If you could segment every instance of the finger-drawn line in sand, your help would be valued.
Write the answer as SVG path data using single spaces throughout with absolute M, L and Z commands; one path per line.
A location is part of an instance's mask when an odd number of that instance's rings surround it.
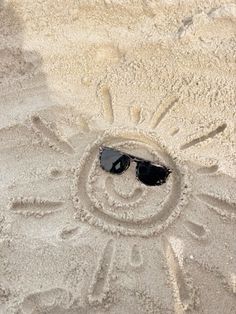
M 184 223 L 185 228 L 191 236 L 198 240 L 202 240 L 206 238 L 208 233 L 206 227 L 202 225 L 192 221 L 188 220 Z
M 76 225 L 74 226 L 68 226 L 64 227 L 60 233 L 60 238 L 63 238 L 61 239 L 66 240 L 72 237 L 77 234 L 78 228 L 80 228 Z
M 179 134 L 180 129 L 179 128 L 175 128 L 170 134 L 172 135 L 170 136 L 175 136 L 178 132 Z
M 219 165 L 213 165 L 209 167 L 203 167 L 198 169 L 197 172 L 199 174 L 203 175 L 207 174 L 206 175 L 215 173 L 217 172 L 219 167 L 217 166 Z
M 160 114 L 159 110 L 156 111 L 153 116 L 151 120 L 151 124 L 150 124 L 152 129 L 155 129 L 159 124 L 165 117 L 173 107 L 179 99 L 180 98 L 174 97 L 170 97 L 166 99 L 163 102 L 161 107 L 164 107 L 164 109 Z
M 189 142 L 184 144 L 179 148 L 182 150 L 188 149 L 189 148 L 198 144 L 206 141 L 206 140 L 214 138 L 217 135 L 221 133 L 226 129 L 227 125 L 228 124 L 224 123 L 223 124 L 219 126 L 215 129 L 210 132 L 192 140 Z
M 127 194 L 126 195 L 122 194 L 115 189 L 115 184 L 114 186 L 113 178 L 109 176 L 106 180 L 105 182 L 106 190 L 108 191 L 109 195 L 116 199 L 120 201 L 124 201 L 135 202 L 138 200 L 139 200 L 143 193 L 143 191 L 141 188 L 137 188 L 132 191 L 131 193 Z
M 143 265 L 143 259 L 140 249 L 137 244 L 134 244 L 131 250 L 131 255 L 130 253 L 129 261 L 130 265 L 134 268 L 138 268 Z
M 61 136 L 51 129 L 51 127 L 37 115 L 35 115 L 31 117 L 33 128 L 36 132 L 41 134 L 46 141 L 56 149 L 62 152 L 69 154 L 73 154 L 74 150 L 72 146 L 66 141 L 61 138 Z
M 103 109 L 104 119 L 111 124 L 114 122 L 114 117 L 112 99 L 111 94 L 108 86 L 104 85 L 103 85 L 99 87 L 99 93 L 102 99 Z
M 52 201 L 44 199 L 42 199 L 38 197 L 15 197 L 10 200 L 9 207 L 10 210 L 14 211 L 14 213 L 26 216 L 33 216 L 38 218 L 42 217 L 46 215 L 52 214 L 59 210 L 59 209 L 63 204 L 63 202 L 57 201 Z
M 106 244 L 103 252 L 100 258 L 96 271 L 95 271 L 91 286 L 90 287 L 88 297 L 89 303 L 101 304 L 106 298 L 107 297 L 110 290 L 110 280 L 113 264 L 113 260 L 115 249 L 115 245 L 114 240 L 110 239 Z
M 194 299 L 195 293 L 193 287 L 191 287 L 189 283 L 187 283 L 186 277 L 180 265 L 178 258 L 175 253 L 171 243 L 165 236 L 162 240 L 163 246 L 164 254 L 166 258 L 169 271 L 170 278 L 173 285 L 176 311 L 176 313 L 183 313 L 186 311 L 191 309 L 194 303 Z
M 133 106 L 132 106 L 129 108 L 130 116 L 131 121 L 136 125 L 138 125 L 141 121 L 141 112 L 142 108 L 139 106 L 135 105 Z
M 209 206 L 211 208 L 217 212 L 220 216 L 225 217 L 232 219 L 235 219 L 236 217 L 236 204 L 234 203 L 230 203 L 229 201 L 207 194 L 198 194 L 197 197 L 199 199 Z

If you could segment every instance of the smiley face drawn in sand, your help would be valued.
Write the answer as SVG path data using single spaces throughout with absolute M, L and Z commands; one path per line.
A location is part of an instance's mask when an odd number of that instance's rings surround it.
M 73 194 L 74 205 L 78 212 L 79 217 L 86 220 L 91 224 L 102 227 L 106 231 L 128 235 L 150 236 L 161 232 L 166 229 L 171 222 L 179 215 L 183 206 L 186 202 L 186 196 L 188 189 L 188 184 L 186 184 L 186 175 L 182 172 L 185 167 L 180 163 L 168 152 L 166 148 L 156 137 L 140 131 L 115 129 L 108 131 L 87 149 L 81 159 L 74 177 Z M 106 145 L 148 160 L 158 161 L 173 171 L 172 172 L 166 183 L 159 186 L 147 186 L 136 179 L 135 172 L 135 163 L 131 163 L 129 169 L 120 175 L 113 175 L 101 169 L 99 159 L 99 146 Z
M 79 117 L 81 130 L 79 133 L 76 124 L 74 136 L 67 137 L 60 133 L 59 127 L 63 124 L 66 111 L 62 111 L 59 119 L 59 109 L 55 108 L 58 128 L 53 127 L 41 113 L 30 117 L 31 128 L 41 141 L 41 145 L 35 144 L 37 149 L 28 146 L 30 156 L 36 155 L 34 164 L 38 171 L 38 155 L 41 149 L 43 154 L 47 153 L 45 164 L 50 165 L 49 155 L 54 164 L 56 159 L 63 166 L 50 168 L 48 181 L 41 181 L 46 187 L 45 195 L 51 194 L 48 188 L 51 184 L 51 193 L 55 197 L 37 197 L 32 193 L 32 197 L 17 196 L 10 201 L 9 208 L 11 215 L 26 216 L 24 227 L 34 222 L 34 233 L 36 228 L 35 220 L 43 220 L 49 231 L 51 222 L 47 217 L 53 219 L 59 225 L 65 223 L 59 234 L 61 241 L 88 241 L 101 243 L 97 265 L 92 277 L 86 277 L 85 281 L 90 280 L 87 297 L 89 306 L 100 304 L 109 306 L 109 297 L 113 290 L 112 276 L 115 268 L 114 263 L 123 263 L 124 257 L 128 256 L 126 272 L 149 270 L 149 265 L 153 266 L 153 276 L 147 276 L 148 280 L 152 277 L 154 287 L 157 279 L 164 274 L 161 264 L 169 269 L 169 275 L 173 283 L 175 305 L 185 309 L 191 308 L 195 301 L 195 291 L 183 268 L 183 247 L 186 251 L 185 256 L 197 256 L 193 250 L 192 241 L 199 243 L 199 247 L 207 244 L 211 236 L 208 226 L 213 218 L 223 217 L 231 221 L 235 220 L 235 203 L 223 199 L 221 179 L 226 180 L 218 174 L 218 165 L 198 167 L 186 162 L 187 151 L 210 142 L 217 141 L 216 137 L 223 137 L 228 128 L 226 123 L 214 125 L 210 131 L 206 128 L 197 136 L 185 137 L 182 143 L 177 130 L 161 131 L 160 116 L 164 119 L 165 115 L 159 112 L 151 121 L 147 120 L 139 124 L 141 108 L 131 108 L 131 119 L 125 128 L 113 122 L 111 112 L 114 113 L 113 109 L 106 107 L 104 121 L 92 125 L 75 114 L 70 115 L 70 127 L 74 125 L 71 117 Z M 172 171 L 165 184 L 158 186 L 147 186 L 136 179 L 134 162 L 130 166 L 122 175 L 112 175 L 100 168 L 99 149 L 102 145 L 114 148 L 132 155 L 164 165 Z M 154 269 L 155 264 L 147 264 L 147 249 L 160 264 Z M 227 178 L 227 189 L 232 190 L 233 182 Z M 182 233 L 184 241 L 176 237 L 176 231 Z M 12 139 L 16 131 L 8 130 Z M 72 199 L 73 207 L 71 213 L 68 209 Z M 78 218 L 79 224 L 75 224 L 73 218 Z M 119 248 L 124 244 L 125 254 Z M 160 258 L 162 250 L 165 260 Z M 64 199 L 58 198 L 64 193 Z M 187 262 L 192 264 L 192 257 Z M 71 225 L 66 224 L 70 218 Z M 42 174 L 45 167 L 42 163 Z M 124 236 L 117 239 L 116 235 Z M 213 213 L 209 217 L 209 210 Z M 166 286 L 163 280 L 162 287 Z M 41 190 L 36 186 L 37 192 Z M 40 222 L 39 229 L 42 234 Z M 172 101 L 167 107 L 172 106 Z M 73 272 L 73 278 L 77 277 Z

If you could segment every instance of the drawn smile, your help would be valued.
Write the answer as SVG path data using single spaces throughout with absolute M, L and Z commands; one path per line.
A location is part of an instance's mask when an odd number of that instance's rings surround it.
M 118 201 L 122 201 L 121 202 L 125 200 L 125 201 L 134 202 L 138 201 L 142 196 L 144 191 L 140 188 L 136 188 L 132 190 L 132 191 L 128 193 L 124 193 L 120 191 L 118 191 L 116 190 L 113 178 L 114 177 L 108 176 L 105 182 L 105 184 L 106 190 L 111 197 L 118 200 Z

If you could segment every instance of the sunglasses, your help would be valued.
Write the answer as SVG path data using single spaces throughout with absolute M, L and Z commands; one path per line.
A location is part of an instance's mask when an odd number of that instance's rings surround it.
M 102 146 L 99 150 L 99 154 L 100 164 L 101 168 L 105 171 L 114 174 L 121 174 L 129 168 L 131 162 L 136 162 L 136 176 L 140 182 L 146 185 L 150 186 L 154 186 L 161 185 L 165 183 L 167 178 L 172 171 L 163 165 L 154 164 L 150 161 L 128 154 L 112 148 Z

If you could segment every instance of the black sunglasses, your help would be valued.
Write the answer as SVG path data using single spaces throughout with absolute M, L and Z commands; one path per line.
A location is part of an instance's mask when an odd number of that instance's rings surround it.
M 144 159 L 133 156 L 112 148 L 102 146 L 99 150 L 100 155 L 99 156 L 101 168 L 107 172 L 114 174 L 121 174 L 129 168 L 131 161 L 136 162 L 136 176 L 140 181 L 146 185 L 151 186 L 161 185 L 166 182 L 167 178 L 172 171 L 163 165 L 156 165 L 151 162 Z

